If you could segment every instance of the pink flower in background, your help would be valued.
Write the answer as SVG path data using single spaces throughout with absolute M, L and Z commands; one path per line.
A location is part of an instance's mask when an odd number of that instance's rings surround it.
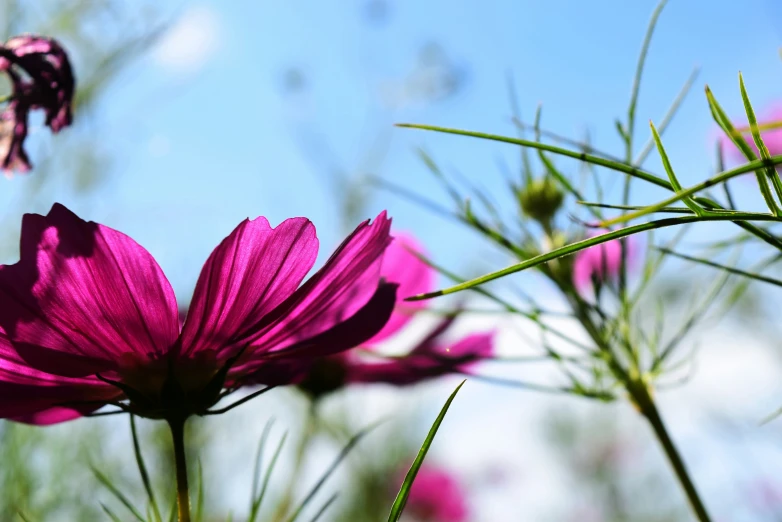
M 45 123 L 55 134 L 72 123 L 72 102 L 74 94 L 75 82 L 72 69 L 67 54 L 54 39 L 31 35 L 24 35 L 11 38 L 0 48 L 0 69 L 10 76 L 12 92 L 9 104 L 0 116 L 0 166 L 7 174 L 12 171 L 27 172 L 31 167 L 29 158 L 24 149 L 24 144 L 28 131 L 28 118 L 31 110 L 40 109 L 45 112 Z
M 782 127 L 773 129 L 761 130 L 761 136 L 771 155 L 778 155 L 782 154 Z M 746 159 L 740 150 L 736 147 L 728 136 L 724 132 L 720 130 L 720 134 L 719 139 L 727 160 L 733 163 L 745 163 Z M 776 122 L 782 122 L 782 103 L 777 103 L 764 112 L 757 114 L 758 123 L 759 125 Z M 742 132 L 742 136 L 757 156 L 759 152 L 754 142 L 752 135 L 747 128 L 749 124 L 745 121 L 735 121 L 731 123 L 738 129 L 745 129 L 747 132 Z
M 608 282 L 618 277 L 622 262 L 622 240 L 626 247 L 625 262 L 629 263 L 633 261 L 635 254 L 635 250 L 633 242 L 626 238 L 621 240 L 614 240 L 587 248 L 576 253 L 573 263 L 573 282 L 579 292 L 583 292 L 590 287 L 595 279 L 601 282 Z
M 466 492 L 456 476 L 444 469 L 424 462 L 414 480 L 404 511 L 405 515 L 412 516 L 414 520 L 422 522 L 464 522 L 468 519 L 469 511 L 466 499 Z
M 397 294 L 399 298 L 391 318 L 382 331 L 362 344 L 365 354 L 353 349 L 328 358 L 315 361 L 278 361 L 277 366 L 267 365 L 259 369 L 256 378 L 259 383 L 274 385 L 279 381 L 300 383 L 301 387 L 316 396 L 341 388 L 344 384 L 365 383 L 385 383 L 395 385 L 408 385 L 452 373 L 467 373 L 475 363 L 491 357 L 493 350 L 493 333 L 472 334 L 450 343 L 443 338 L 456 318 L 456 314 L 441 319 L 422 340 L 418 341 L 407 354 L 393 359 L 382 357 L 378 349 L 382 343 L 398 335 L 414 316 L 426 306 L 426 301 L 406 302 L 405 297 L 434 290 L 435 271 L 409 251 L 424 252 L 423 247 L 409 234 L 397 234 L 386 251 L 380 274 L 388 281 L 400 285 Z
M 64 421 L 96 410 L 109 402 L 128 400 L 125 408 L 146 417 L 161 418 L 202 413 L 219 399 L 222 389 L 234 390 L 246 383 L 246 377 L 282 355 L 292 362 L 331 355 L 363 343 L 378 333 L 389 319 L 396 299 L 396 285 L 380 281 L 382 255 L 390 241 L 390 220 L 382 212 L 374 222 L 364 221 L 339 247 L 321 269 L 301 285 L 316 260 L 318 244 L 313 224 L 305 218 L 290 218 L 273 229 L 265 218 L 243 221 L 209 256 L 198 279 L 189 311 L 182 327 L 172 287 L 151 255 L 128 236 L 102 225 L 82 220 L 63 206 L 55 203 L 48 215 L 27 214 L 23 218 L 20 262 L 0 268 L 0 417 L 42 424 Z

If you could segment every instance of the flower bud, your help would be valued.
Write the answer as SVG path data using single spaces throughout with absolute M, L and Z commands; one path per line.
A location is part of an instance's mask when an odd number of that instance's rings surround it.
M 558 183 L 547 177 L 533 180 L 524 187 L 517 190 L 517 198 L 523 214 L 539 222 L 544 223 L 550 221 L 556 214 L 563 203 L 564 195 L 557 185 Z

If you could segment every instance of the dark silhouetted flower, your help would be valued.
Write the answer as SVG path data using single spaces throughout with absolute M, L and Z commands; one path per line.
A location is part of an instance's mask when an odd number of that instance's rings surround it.
M 390 242 L 390 221 L 384 213 L 359 225 L 318 272 L 301 284 L 315 262 L 319 246 L 314 227 L 306 218 L 291 218 L 272 228 L 265 218 L 243 221 L 209 256 L 198 279 L 189 311 L 181 327 L 174 291 L 152 256 L 128 236 L 103 225 L 84 221 L 57 203 L 47 215 L 27 214 L 23 218 L 20 262 L 0 268 L 0 417 L 42 424 L 68 420 L 111 403 L 142 416 L 168 419 L 203 413 L 223 396 L 245 384 L 248 377 L 282 356 L 291 361 L 309 361 L 357 346 L 376 335 L 389 320 L 396 298 L 396 285 L 381 281 L 380 270 L 383 253 Z
M 45 114 L 45 123 L 54 134 L 72 123 L 72 103 L 75 86 L 74 75 L 67 55 L 63 49 L 54 39 L 32 35 L 23 35 L 10 38 L 0 49 L 0 69 L 8 74 L 12 85 L 12 91 L 9 103 L 0 117 L 0 167 L 7 173 L 14 171 L 25 172 L 30 169 L 30 161 L 24 149 L 24 142 L 27 135 L 28 118 L 30 110 L 41 109 Z

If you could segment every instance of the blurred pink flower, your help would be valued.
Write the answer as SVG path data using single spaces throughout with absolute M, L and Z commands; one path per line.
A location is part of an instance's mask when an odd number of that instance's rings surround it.
M 0 116 L 0 166 L 7 174 L 12 171 L 27 172 L 31 167 L 29 158 L 24 149 L 24 142 L 27 136 L 28 117 L 31 110 L 42 109 L 45 113 L 45 124 L 55 133 L 72 123 L 72 102 L 75 86 L 73 72 L 67 55 L 61 46 L 53 39 L 34 35 L 23 35 L 10 38 L 0 49 L 0 69 L 8 74 L 12 84 L 12 94 L 8 105 Z
M 636 253 L 633 242 L 628 238 L 620 240 L 614 240 L 587 248 L 578 252 L 575 256 L 572 275 L 574 284 L 579 292 L 583 292 L 590 287 L 595 279 L 601 282 L 607 282 L 616 278 L 621 268 L 622 260 L 622 240 L 626 247 L 625 257 L 625 263 L 631 263 Z M 599 234 L 592 234 L 592 238 Z
M 777 128 L 761 131 L 761 136 L 771 155 L 778 155 L 782 154 L 782 128 Z M 745 157 L 724 132 L 720 131 L 719 139 L 727 160 L 733 163 L 744 163 L 747 161 Z M 777 122 L 782 122 L 782 103 L 777 102 L 762 113 L 757 115 L 758 123 L 760 125 Z M 733 121 L 734 128 L 747 130 L 741 134 L 755 154 L 759 154 L 752 135 L 747 128 L 749 124 L 745 121 Z
M 421 522 L 464 522 L 468 519 L 469 511 L 466 499 L 466 492 L 456 476 L 446 470 L 424 462 L 419 471 L 412 485 L 404 513 Z
M 372 223 L 363 222 L 339 247 L 321 269 L 301 285 L 316 260 L 318 243 L 313 224 L 305 218 L 291 218 L 272 228 L 265 218 L 243 221 L 209 256 L 198 280 L 190 308 L 182 327 L 172 287 L 151 255 L 128 236 L 103 225 L 84 221 L 63 206 L 55 203 L 48 215 L 26 214 L 23 219 L 20 262 L 0 268 L 0 417 L 40 424 L 60 422 L 97 410 L 107 403 L 128 399 L 127 409 L 145 417 L 168 418 L 202 413 L 219 399 L 224 389 L 231 391 L 247 383 L 247 377 L 278 357 L 307 361 L 349 349 L 372 338 L 384 327 L 394 306 L 396 285 L 380 280 L 381 256 L 390 242 L 390 221 L 383 212 Z
M 266 365 L 255 375 L 259 383 L 272 385 L 280 381 L 298 381 L 302 388 L 317 396 L 339 389 L 345 384 L 366 383 L 383 383 L 395 385 L 409 385 L 451 373 L 467 373 L 475 363 L 491 357 L 493 350 L 493 333 L 472 334 L 454 342 L 448 342 L 442 338 L 456 318 L 456 314 L 442 319 L 405 355 L 393 359 L 381 358 L 377 348 L 383 342 L 396 336 L 407 325 L 414 315 L 426 306 L 427 301 L 403 302 L 405 297 L 434 290 L 435 271 L 408 250 L 423 253 L 423 247 L 410 234 L 397 234 L 385 253 L 380 274 L 385 280 L 400 285 L 397 294 L 399 298 L 390 319 L 383 330 L 361 345 L 370 353 L 361 354 L 356 350 L 347 351 L 326 359 L 314 361 L 280 361 L 276 365 Z

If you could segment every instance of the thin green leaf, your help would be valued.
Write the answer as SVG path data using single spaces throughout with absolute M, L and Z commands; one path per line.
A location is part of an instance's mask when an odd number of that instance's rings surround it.
M 687 189 L 680 190 L 673 196 L 655 204 L 647 206 L 644 209 L 607 220 L 599 224 L 600 227 L 607 227 L 636 219 L 655 212 L 660 209 L 682 200 L 687 197 L 745 173 L 755 170 L 760 166 L 768 164 L 782 164 L 782 155 L 774 156 L 767 160 L 757 160 L 742 166 L 719 174 Z M 725 215 L 734 215 L 734 211 L 724 210 L 726 209 L 711 209 L 708 214 L 719 213 Z
M 265 425 L 260 438 L 255 460 L 251 490 L 251 498 L 248 522 L 254 522 L 257 517 L 260 506 L 260 502 L 255 501 L 260 496 L 258 491 L 262 467 L 263 455 L 267 441 L 274 423 L 273 417 Z
M 135 419 L 135 415 L 130 414 L 130 424 L 133 443 L 134 453 L 136 461 L 145 491 L 146 491 L 152 512 L 157 522 L 162 522 L 162 518 L 159 510 L 146 466 L 143 457 L 140 446 Z
M 659 248 L 657 249 L 669 255 L 693 262 L 722 270 L 730 273 L 777 286 L 782 286 L 782 281 L 755 273 L 707 260 L 691 256 L 673 251 L 666 248 Z
M 427 125 L 404 123 L 397 123 L 397 127 L 432 131 L 477 138 L 506 143 L 533 148 L 591 163 L 624 173 L 639 178 L 668 190 L 673 190 L 669 182 L 640 168 L 630 166 L 622 162 L 606 159 L 602 157 L 582 152 L 578 152 L 544 143 L 504 136 L 464 130 Z
M 719 104 L 708 86 L 705 86 L 705 92 L 710 109 L 714 120 L 722 129 L 750 162 L 755 161 L 757 157 L 741 134 L 734 127 L 727 115 Z M 756 169 L 755 173 L 762 195 L 767 206 L 772 213 L 779 214 L 780 210 L 770 191 L 767 180 L 760 169 Z
M 287 438 L 287 432 L 285 432 L 282 437 L 273 455 L 261 486 L 261 488 L 254 501 L 251 510 L 251 516 L 248 520 L 248 522 L 254 522 L 264 499 L 271 476 L 281 452 Z
M 659 134 L 662 136 L 683 102 L 687 95 L 690 91 L 700 71 L 700 67 L 695 67 L 679 92 L 668 110 L 661 121 L 658 128 Z M 655 147 L 654 139 L 650 138 L 634 161 L 633 165 L 641 166 L 651 152 Z
M 90 467 L 93 473 L 101 484 L 109 490 L 131 513 L 139 522 L 146 522 L 144 518 L 125 495 L 112 483 L 108 477 L 95 467 L 91 465 Z
M 464 379 L 451 394 L 447 400 L 433 424 L 403 482 L 393 504 L 388 518 L 388 522 L 398 522 L 401 517 L 415 478 L 422 464 L 438 430 L 451 404 L 459 391 L 466 381 Z
M 771 156 L 767 147 L 763 141 L 758 125 L 756 117 L 747 93 L 742 74 L 739 72 L 739 80 L 742 99 L 753 139 L 762 159 L 769 159 Z M 775 189 L 778 198 L 782 199 L 782 181 L 773 167 L 766 166 L 764 170 L 768 179 L 770 179 Z
M 323 505 L 315 515 L 309 522 L 317 522 L 320 518 L 337 499 L 340 493 L 334 493 Z
M 650 126 L 653 138 L 657 147 L 663 166 L 669 178 L 669 180 L 677 196 L 683 189 L 677 178 L 663 145 L 659 134 L 653 123 L 650 120 Z M 683 197 L 682 201 L 691 211 L 697 215 L 703 214 L 704 210 L 690 197 Z
M 621 162 L 608 160 L 590 154 L 574 152 L 566 149 L 532 141 L 482 133 L 441 127 L 413 124 L 395 124 L 399 127 L 419 129 L 478 138 L 534 148 L 548 151 L 621 172 L 643 179 L 653 184 L 672 191 L 673 189 L 669 182 L 639 168 L 626 165 Z M 782 242 L 767 232 L 749 223 L 737 222 L 736 225 L 741 227 L 777 248 L 782 248 Z M 766 164 L 761 162 L 753 162 L 732 171 L 736 175 L 757 170 L 757 167 Z M 782 164 L 782 156 L 773 156 L 770 162 L 775 165 Z M 725 210 L 718 204 L 713 201 L 710 210 Z M 760 180 L 765 183 L 764 179 Z
M 381 421 L 373 424 L 362 430 L 352 437 L 342 449 L 333 463 L 320 478 L 302 501 L 299 506 L 294 512 L 288 520 L 288 522 L 294 522 L 324 484 L 359 441 L 383 422 Z
M 626 205 L 620 205 L 583 201 L 576 201 L 576 203 L 581 205 L 602 208 L 620 210 L 641 210 L 647 207 L 642 206 Z M 692 214 L 691 209 L 684 207 L 665 207 L 654 212 L 656 213 Z
M 204 511 L 204 479 L 202 462 L 201 462 L 200 457 L 197 462 L 198 466 L 197 470 L 198 472 L 197 476 L 198 486 L 195 507 L 193 515 L 193 520 L 196 522 L 202 522 Z
M 108 508 L 105 504 L 101 503 L 101 507 L 106 514 L 110 517 L 113 522 L 122 522 L 121 518 Z
M 646 231 L 691 223 L 711 221 L 733 221 L 740 219 L 781 222 L 781 218 L 768 214 L 750 213 L 732 213 L 728 215 L 717 214 L 702 216 L 688 216 L 673 218 L 667 218 L 631 226 L 582 240 L 548 252 L 522 262 L 448 288 L 428 293 L 420 294 L 406 298 L 405 301 L 417 301 L 450 294 L 469 289 L 496 279 L 521 271 L 602 243 Z

